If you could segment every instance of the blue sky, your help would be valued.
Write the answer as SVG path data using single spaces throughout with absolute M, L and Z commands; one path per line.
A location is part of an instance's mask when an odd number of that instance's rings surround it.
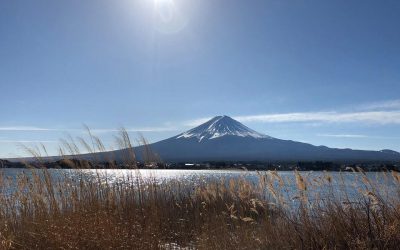
M 400 152 L 400 1 L 304 1 L 254 0 L 250 1 L 206 0 L 75 0 L 43 1 L 0 0 L 0 157 L 11 157 L 25 154 L 19 144 L 32 145 L 42 142 L 54 154 L 58 139 L 67 135 L 82 136 L 82 123 L 92 128 L 107 144 L 112 145 L 112 135 L 118 127 L 125 126 L 134 137 L 139 131 L 152 142 L 180 133 L 212 116 L 226 114 L 238 119 L 251 128 L 271 136 L 342 148 L 379 149 L 390 148 Z

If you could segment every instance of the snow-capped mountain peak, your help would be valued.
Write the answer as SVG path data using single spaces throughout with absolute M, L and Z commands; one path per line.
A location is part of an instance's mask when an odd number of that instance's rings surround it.
M 196 138 L 199 142 L 208 139 L 208 140 L 218 138 L 224 136 L 229 136 L 250 137 L 259 139 L 264 138 L 272 139 L 272 137 L 259 133 L 251 129 L 237 121 L 228 116 L 217 116 L 206 122 L 190 130 L 176 136 L 175 139 L 186 138 Z

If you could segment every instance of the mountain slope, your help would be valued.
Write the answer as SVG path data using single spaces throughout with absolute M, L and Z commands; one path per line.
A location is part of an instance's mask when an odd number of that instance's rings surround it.
M 257 132 L 249 128 L 237 121 L 227 116 L 217 116 L 205 123 L 188 131 L 173 137 L 150 145 L 153 151 L 157 153 L 164 161 L 190 161 L 223 160 L 255 160 L 278 161 L 320 160 L 339 161 L 400 161 L 400 153 L 391 150 L 373 151 L 328 148 L 324 146 L 315 146 L 310 144 L 287 140 L 283 140 L 271 137 Z M 143 147 L 137 147 L 136 150 L 140 156 L 143 151 Z

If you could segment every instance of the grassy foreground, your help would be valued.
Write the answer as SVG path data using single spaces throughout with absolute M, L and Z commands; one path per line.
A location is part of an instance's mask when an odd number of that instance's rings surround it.
M 356 196 L 348 197 L 332 185 L 334 181 L 328 173 L 316 179 L 310 179 L 306 175 L 295 172 L 295 183 L 290 183 L 276 172 L 259 173 L 259 183 L 249 182 L 244 178 L 214 181 L 194 187 L 189 183 L 184 184 L 177 181 L 172 181 L 160 184 L 153 180 L 143 180 L 135 171 L 116 182 L 110 184 L 102 178 L 86 178 L 84 174 L 72 177 L 51 175 L 48 170 L 36 170 L 17 177 L 17 187 L 13 178 L 0 176 L 0 248 L 5 249 L 266 249 L 332 249 L 336 248 L 371 249 L 397 249 L 400 244 L 400 204 L 399 200 L 400 176 L 397 172 L 387 173 L 386 178 L 394 182 L 396 191 L 383 195 L 385 184 L 375 183 L 363 173 L 356 178 L 357 186 L 363 187 Z M 320 186 L 327 192 L 322 199 L 318 193 L 311 194 L 310 190 L 317 190 Z M 289 195 L 288 186 L 296 186 L 296 196 Z

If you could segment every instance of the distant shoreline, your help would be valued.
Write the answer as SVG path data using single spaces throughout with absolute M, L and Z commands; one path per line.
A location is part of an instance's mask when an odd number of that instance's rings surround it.
M 97 163 L 84 160 L 67 159 L 49 162 L 38 162 L 38 161 L 26 163 L 22 162 L 13 162 L 5 160 L 0 160 L 0 168 L 7 169 L 27 169 L 31 168 L 42 169 L 96 169 L 132 169 L 175 170 L 221 170 L 264 171 L 291 171 L 295 170 L 300 171 L 320 171 L 343 172 L 356 172 L 361 171 L 371 172 L 394 171 L 400 171 L 400 163 L 377 162 L 355 163 L 344 163 L 324 161 L 306 161 L 279 163 L 263 162 L 225 162 L 221 161 L 215 162 L 187 163 L 146 163 L 140 162 L 125 164 L 114 162 L 101 162 Z

